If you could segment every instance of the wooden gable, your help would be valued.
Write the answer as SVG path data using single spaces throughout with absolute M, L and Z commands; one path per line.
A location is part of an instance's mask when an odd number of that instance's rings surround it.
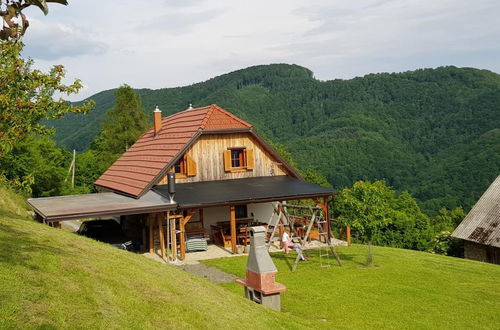
M 224 134 L 205 134 L 200 136 L 181 158 L 191 160 L 194 164 L 190 165 L 197 167 L 194 171 L 196 175 L 176 175 L 176 181 L 180 183 L 234 179 L 253 177 L 290 175 L 291 174 L 281 162 L 273 155 L 256 139 L 249 133 L 228 133 Z M 241 160 L 246 164 L 238 168 L 231 167 L 231 151 L 236 149 L 242 149 L 244 153 Z M 162 184 L 166 183 L 166 175 L 157 183 Z M 174 166 L 168 171 L 175 171 Z

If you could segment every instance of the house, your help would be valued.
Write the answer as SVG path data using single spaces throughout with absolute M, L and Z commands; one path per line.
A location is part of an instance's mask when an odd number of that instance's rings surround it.
M 246 244 L 245 239 L 244 227 L 267 223 L 275 210 L 272 202 L 295 200 L 313 199 L 322 210 L 328 210 L 329 198 L 335 193 L 332 189 L 306 182 L 269 144 L 255 133 L 253 126 L 216 105 L 192 108 L 163 118 L 158 107 L 154 112 L 154 126 L 140 137 L 94 184 L 103 192 L 94 194 L 29 199 L 28 203 L 32 206 L 40 220 L 57 227 L 60 221 L 112 215 L 121 217 L 123 226 L 135 234 L 153 252 L 158 244 L 164 256 L 165 246 L 173 248 L 175 258 L 178 241 L 183 259 L 185 251 L 185 240 L 191 236 L 207 237 L 237 253 L 237 244 Z M 329 224 L 328 211 L 324 215 Z M 172 181 L 175 172 L 175 187 Z
M 451 235 L 454 237 L 459 238 L 464 240 L 465 258 L 491 263 L 500 264 L 500 175 L 496 179 L 485 192 L 460 224 Z

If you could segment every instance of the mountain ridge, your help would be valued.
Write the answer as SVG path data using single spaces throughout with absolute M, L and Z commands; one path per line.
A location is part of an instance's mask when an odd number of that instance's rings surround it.
M 405 189 L 415 194 L 428 210 L 443 207 L 450 208 L 461 205 L 467 209 L 500 171 L 500 138 L 497 134 L 483 135 L 500 127 L 500 75 L 487 70 L 451 66 L 394 73 L 371 74 L 346 80 L 339 79 L 323 81 L 315 79 L 311 70 L 297 65 L 275 64 L 250 67 L 215 77 L 206 81 L 182 87 L 155 89 L 136 89 L 148 114 L 158 104 L 164 116 L 186 109 L 191 101 L 195 107 L 215 103 L 254 125 L 258 133 L 274 142 L 284 145 L 301 167 L 311 167 L 323 173 L 334 187 L 340 188 L 351 185 L 356 180 L 386 179 L 388 183 L 398 189 Z M 86 115 L 70 115 L 54 124 L 57 130 L 56 141 L 68 149 L 84 150 L 99 131 L 99 122 L 114 103 L 113 90 L 98 93 L 92 97 L 96 102 L 96 109 Z M 451 183 L 447 172 L 451 172 L 467 180 Z M 469 191 L 462 186 L 470 186 Z

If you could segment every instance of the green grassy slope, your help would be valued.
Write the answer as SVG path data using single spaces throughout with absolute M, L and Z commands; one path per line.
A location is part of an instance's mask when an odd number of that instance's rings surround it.
M 375 267 L 363 267 L 366 256 L 366 246 L 354 245 L 350 247 L 337 248 L 345 267 L 339 268 L 335 262 L 330 268 L 321 268 L 317 253 L 309 251 L 310 260 L 304 263 L 300 263 L 296 272 L 292 274 L 288 265 L 293 264 L 295 254 L 291 253 L 286 259 L 283 253 L 274 254 L 273 259 L 279 271 L 277 281 L 288 287 L 282 296 L 282 307 L 285 313 L 299 317 L 310 322 L 311 328 L 336 328 L 423 329 L 427 328 L 440 329 L 497 329 L 500 322 L 500 266 L 414 251 L 391 248 L 374 247 Z M 246 257 L 208 260 L 204 262 L 240 277 L 244 276 L 243 267 L 246 263 Z M 241 288 L 235 284 L 222 284 L 225 288 L 237 295 L 241 294 Z
M 195 277 L 173 266 L 167 266 L 138 255 L 122 251 L 104 244 L 34 222 L 27 218 L 20 198 L 0 187 L 0 309 L 0 328 L 35 328 L 39 327 L 74 328 L 190 328 L 213 328 L 217 327 L 228 328 L 250 325 L 257 328 L 295 328 L 308 326 L 305 321 L 269 310 L 248 301 L 240 295 L 234 295 L 207 281 Z

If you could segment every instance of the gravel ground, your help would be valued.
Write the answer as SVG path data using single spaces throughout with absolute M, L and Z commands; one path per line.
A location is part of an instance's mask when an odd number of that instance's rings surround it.
M 216 268 L 212 267 L 202 264 L 186 264 L 187 265 L 178 266 L 185 271 L 200 277 L 208 280 L 214 283 L 227 283 L 234 282 L 237 278 L 233 275 L 224 272 Z

